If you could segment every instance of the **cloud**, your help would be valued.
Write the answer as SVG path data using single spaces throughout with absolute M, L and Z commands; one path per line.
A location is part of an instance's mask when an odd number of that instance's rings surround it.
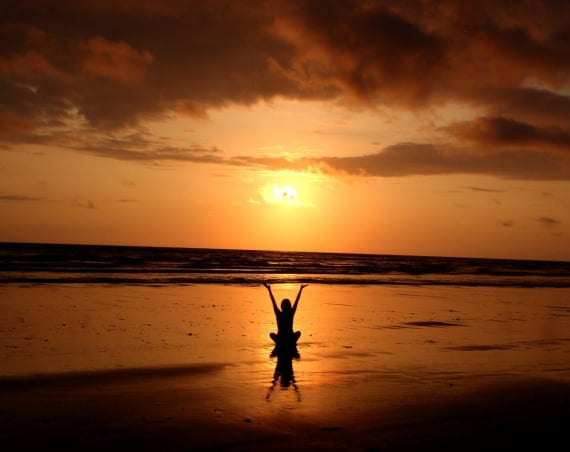
M 477 192 L 492 193 L 504 193 L 504 190 L 502 190 L 491 188 L 473 186 L 469 186 L 467 187 L 463 187 L 466 189 Z
M 558 220 L 554 218 L 550 217 L 540 217 L 535 219 L 535 221 L 539 223 L 541 226 L 545 227 L 550 228 L 558 226 L 558 225 L 562 223 Z
M 85 56 L 82 63 L 83 69 L 88 76 L 99 77 L 113 81 L 117 81 L 128 85 L 141 83 L 144 79 L 146 75 L 148 66 L 153 63 L 154 59 L 152 55 L 147 51 L 138 51 L 125 42 L 113 42 L 98 35 L 87 40 L 84 45 L 85 49 Z
M 0 202 L 30 202 L 41 201 L 45 198 L 37 197 L 33 197 L 21 195 L 0 194 Z
M 286 46 L 271 37 L 262 30 L 271 20 L 248 2 L 182 2 L 165 0 L 164 7 L 143 7 L 133 2 L 125 2 L 120 8 L 115 1 L 87 2 L 57 2 L 29 1 L 15 2 L 7 0 L 2 7 L 0 30 L 3 46 L 0 56 L 1 92 L 11 92 L 9 110 L 23 118 L 31 118 L 38 128 L 46 117 L 56 120 L 64 120 L 71 109 L 76 109 L 90 124 L 100 128 L 111 129 L 136 124 L 143 119 L 160 117 L 183 102 L 200 112 L 201 107 L 219 107 L 233 102 L 245 104 L 292 91 L 291 82 L 269 71 L 268 56 L 281 54 Z
M 145 121 L 163 119 L 173 113 L 205 118 L 210 110 L 280 98 L 357 104 L 372 111 L 393 107 L 418 113 L 451 103 L 479 109 L 481 117 L 442 128 L 442 142 L 422 144 L 392 143 L 380 153 L 367 155 L 355 148 L 355 157 L 309 159 L 294 163 L 301 168 L 370 176 L 465 173 L 497 175 L 501 177 L 566 179 L 569 173 L 570 115 L 570 3 L 557 1 L 459 2 L 452 0 L 425 2 L 366 0 L 327 1 L 323 0 L 249 0 L 193 2 L 174 0 L 147 2 L 101 0 L 96 2 L 33 0 L 5 0 L 0 7 L 0 98 L 0 146 L 4 148 L 24 144 L 50 144 L 106 157 L 135 161 L 173 160 L 244 165 L 246 160 L 225 161 L 214 143 L 181 147 L 146 136 L 139 150 L 126 130 L 139 130 Z M 263 166 L 260 156 L 250 156 L 249 161 Z M 276 159 L 265 164 L 278 166 Z
M 541 89 L 512 85 L 498 88 L 490 87 L 477 91 L 478 100 L 474 99 L 474 103 L 481 103 L 487 107 L 491 116 L 504 116 L 508 115 L 521 121 L 527 121 L 542 126 L 568 126 L 567 118 L 570 114 L 570 96 L 557 92 Z
M 567 38 L 570 7 L 560 2 L 518 2 L 518 6 L 493 2 L 459 5 L 452 1 L 430 2 L 393 2 L 350 0 L 339 2 L 316 0 L 293 2 L 283 1 L 187 2 L 164 0 L 161 7 L 128 2 L 81 2 L 13 1 L 4 2 L 2 73 L 12 88 L 25 81 L 36 86 L 35 107 L 44 107 L 49 99 L 66 99 L 87 115 L 88 121 L 115 124 L 132 121 L 136 116 L 160 114 L 172 104 L 182 100 L 211 107 L 234 102 L 249 103 L 278 96 L 326 99 L 343 94 L 352 95 L 367 103 L 419 106 L 436 99 L 443 101 L 450 98 L 480 99 L 481 92 L 492 89 L 494 98 L 506 96 L 519 86 L 522 78 L 531 77 L 555 87 L 567 82 L 569 45 Z M 135 99 L 140 101 L 122 111 L 123 119 L 112 113 L 114 107 Z M 550 90 L 534 91 L 534 96 L 549 95 Z
M 538 127 L 527 123 L 503 117 L 482 117 L 473 121 L 456 124 L 447 128 L 452 135 L 475 143 L 484 146 L 528 148 L 550 149 L 564 151 L 570 151 L 570 130 L 565 130 L 558 127 Z
M 214 147 L 210 149 L 199 146 L 184 147 L 164 146 L 157 145 L 141 149 L 132 146 L 129 141 L 114 140 L 107 145 L 102 141 L 98 143 L 72 146 L 75 149 L 101 157 L 113 158 L 127 161 L 148 162 L 156 162 L 175 161 L 205 163 L 220 163 L 224 161 L 216 154 L 220 151 Z
M 509 219 L 510 220 L 502 220 L 499 222 L 499 226 L 500 225 L 507 228 L 513 227 L 515 224 L 515 222 L 514 221 Z
M 193 144 L 183 147 L 173 145 L 168 138 L 158 138 L 143 130 L 135 130 L 127 129 L 122 132 L 118 131 L 111 131 L 104 133 L 91 129 L 84 129 L 80 132 L 63 130 L 39 136 L 34 134 L 11 135 L 9 142 L 13 144 L 41 144 L 54 146 L 100 157 L 117 159 L 125 161 L 144 162 L 152 162 L 152 163 L 173 161 L 205 163 L 224 163 L 220 150 L 214 147 L 208 148 L 198 144 Z M 128 181 L 122 184 L 127 185 Z
M 560 157 L 553 154 L 545 154 L 527 151 L 515 152 L 504 151 L 490 154 L 484 154 L 430 144 L 414 143 L 401 143 L 384 148 L 381 152 L 357 156 L 341 157 L 301 158 L 300 159 L 240 157 L 233 160 L 238 163 L 279 170 L 287 169 L 301 171 L 310 171 L 328 174 L 341 174 L 372 177 L 398 177 L 415 175 L 478 174 L 510 179 L 551 179 L 566 180 L 570 179 L 570 167 L 564 165 Z
M 75 207 L 82 208 L 90 210 L 97 210 L 97 208 L 93 202 L 89 200 L 83 199 L 75 199 L 72 204 Z
M 332 167 L 351 174 L 360 174 L 387 177 L 415 175 L 468 174 L 478 174 L 491 175 L 505 178 L 528 179 L 566 179 L 570 177 L 570 172 L 561 168 L 557 159 L 553 156 L 529 152 L 504 152 L 485 155 L 458 150 L 441 148 L 435 145 L 427 144 L 404 143 L 387 147 L 382 152 L 358 157 L 336 158 L 329 158 L 324 161 Z
M 438 79 L 443 76 L 446 44 L 442 37 L 424 28 L 412 19 L 390 9 L 379 3 L 311 1 L 298 2 L 280 2 L 279 14 L 275 19 L 274 31 L 277 36 L 292 45 L 294 49 L 294 56 L 282 66 L 282 73 L 299 85 L 309 87 L 318 86 L 322 92 L 341 91 L 366 103 L 378 101 L 391 104 L 395 103 L 413 106 L 424 104 L 437 92 Z

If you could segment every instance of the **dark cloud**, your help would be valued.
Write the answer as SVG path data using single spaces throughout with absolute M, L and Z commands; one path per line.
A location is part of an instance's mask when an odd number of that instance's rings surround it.
M 549 228 L 558 226 L 561 222 L 558 220 L 554 218 L 550 217 L 540 217 L 535 219 L 536 222 L 545 227 Z
M 210 110 L 236 104 L 249 104 L 278 97 L 358 102 L 369 108 L 395 107 L 417 110 L 451 102 L 479 107 L 482 118 L 445 129 L 454 142 L 454 151 L 448 146 L 396 144 L 380 153 L 349 158 L 324 158 L 308 163 L 349 173 L 381 176 L 462 173 L 492 174 L 503 177 L 568 178 L 568 157 L 551 154 L 569 149 L 570 132 L 567 120 L 570 115 L 570 3 L 556 0 L 504 2 L 485 0 L 479 2 L 362 0 L 331 1 L 319 0 L 215 0 L 195 3 L 179 0 L 139 1 L 4 0 L 0 6 L 0 147 L 22 144 L 51 144 L 103 156 L 133 161 L 168 160 L 226 163 L 214 146 L 193 145 L 183 149 L 147 138 L 138 148 L 133 139 L 115 137 L 127 128 L 138 129 L 143 121 L 164 118 L 173 112 L 205 118 Z M 74 128 L 90 140 L 62 132 Z
M 307 0 L 287 3 L 276 22 L 283 38 L 293 44 L 296 53 L 291 69 L 295 71 L 297 81 L 313 75 L 312 79 L 338 86 L 372 103 L 420 106 L 452 99 L 482 104 L 491 109 L 496 105 L 522 106 L 525 94 L 534 96 L 534 102 L 546 103 L 553 95 L 551 91 L 567 87 L 570 56 L 570 40 L 566 39 L 570 29 L 570 5 L 557 1 L 483 2 L 457 2 L 452 0 L 433 2 L 350 1 L 336 2 Z M 550 87 L 525 93 L 525 82 L 534 82 Z
M 506 86 L 498 89 L 490 88 L 478 92 L 474 103 L 481 103 L 487 107 L 491 116 L 506 116 L 535 124 L 539 126 L 551 126 L 568 127 L 568 117 L 570 117 L 570 96 L 542 89 L 519 87 L 510 87 Z
M 528 179 L 570 179 L 570 168 L 563 168 L 556 156 L 529 152 L 500 152 L 486 155 L 443 149 L 433 145 L 415 144 L 411 143 L 391 146 L 376 154 L 352 158 L 333 158 L 325 160 L 328 164 L 352 174 L 359 173 L 376 176 L 436 175 L 457 173 L 464 174 L 475 174 L 492 175 L 505 178 Z
M 366 176 L 395 177 L 414 175 L 470 174 L 489 175 L 510 179 L 551 179 L 566 180 L 570 179 L 570 167 L 563 165 L 558 155 L 529 152 L 510 152 L 506 151 L 489 154 L 471 153 L 451 148 L 444 148 L 429 144 L 404 143 L 387 147 L 379 153 L 350 157 L 329 157 L 291 160 L 283 158 L 263 158 L 241 157 L 233 160 L 237 164 L 257 165 L 273 169 L 289 169 L 303 171 L 317 171 L 325 173 Z
M 141 8 L 138 3 L 102 1 L 98 2 L 52 2 L 32 1 L 4 2 L 3 44 L 0 70 L 8 89 L 19 94 L 13 101 L 13 110 L 39 120 L 44 116 L 66 120 L 66 110 L 73 106 L 92 124 L 98 127 L 112 128 L 135 124 L 139 119 L 160 117 L 172 109 L 203 114 L 205 109 L 235 103 L 247 104 L 277 95 L 300 95 L 302 90 L 297 89 L 292 82 L 271 69 L 270 59 L 279 61 L 291 53 L 290 45 L 277 40 L 268 33 L 272 19 L 261 2 L 239 1 L 182 2 L 165 0 L 165 7 L 151 6 Z M 16 102 L 25 94 L 28 102 Z
M 336 87 L 366 103 L 402 104 L 412 106 L 425 104 L 438 90 L 445 60 L 446 43 L 442 37 L 422 27 L 409 18 L 401 16 L 380 3 L 350 2 L 332 2 L 322 1 L 284 2 L 274 28 L 276 35 L 293 45 L 296 53 L 282 72 L 297 83 L 309 86 Z
M 526 123 L 503 117 L 483 117 L 473 121 L 454 125 L 448 128 L 452 135 L 485 146 L 491 146 L 517 148 L 523 147 L 527 148 L 550 149 L 570 151 L 570 130 L 564 130 L 558 127 L 542 128 Z

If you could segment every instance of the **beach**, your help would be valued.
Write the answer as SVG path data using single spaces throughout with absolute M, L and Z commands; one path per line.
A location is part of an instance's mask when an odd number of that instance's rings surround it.
M 14 285 L 0 286 L 1 377 L 0 382 L 0 441 L 12 449 L 65 445 L 156 450 L 459 450 L 530 445 L 545 451 L 563 441 L 570 412 L 570 296 L 569 288 L 521 288 L 511 287 L 310 285 L 302 296 L 294 327 L 302 332 L 298 347 L 301 357 L 280 363 L 281 377 L 275 374 L 278 357 L 269 357 L 273 346 L 268 334 L 275 329 L 275 321 L 265 289 L 257 285 L 202 284 L 160 287 L 86 284 Z M 294 284 L 274 285 L 275 298 L 294 297 L 298 286 Z

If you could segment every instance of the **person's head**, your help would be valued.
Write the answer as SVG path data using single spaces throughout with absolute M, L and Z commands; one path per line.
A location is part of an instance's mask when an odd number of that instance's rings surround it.
M 286 298 L 282 300 L 281 305 L 281 310 L 285 312 L 286 311 L 291 311 L 292 308 L 291 303 L 289 299 Z

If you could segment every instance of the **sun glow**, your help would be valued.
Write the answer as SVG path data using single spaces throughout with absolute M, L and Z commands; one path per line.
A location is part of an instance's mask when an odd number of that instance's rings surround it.
M 261 198 L 257 201 L 254 199 L 250 199 L 250 203 L 255 204 L 262 204 L 289 206 L 303 206 L 304 204 L 300 199 L 297 189 L 289 184 L 282 184 L 275 183 L 273 184 L 267 184 L 259 188 L 258 193 Z
M 298 200 L 297 191 L 292 186 L 288 185 L 280 186 L 276 184 L 273 187 L 273 198 L 276 203 L 291 204 L 297 204 Z

